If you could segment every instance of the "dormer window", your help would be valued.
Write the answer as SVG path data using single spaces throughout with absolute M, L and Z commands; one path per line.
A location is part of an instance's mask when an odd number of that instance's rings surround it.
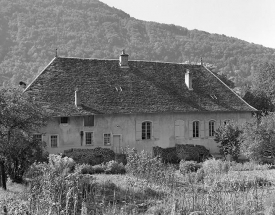
M 60 124 L 68 124 L 69 120 L 69 118 L 67 117 L 61 117 L 60 122 Z

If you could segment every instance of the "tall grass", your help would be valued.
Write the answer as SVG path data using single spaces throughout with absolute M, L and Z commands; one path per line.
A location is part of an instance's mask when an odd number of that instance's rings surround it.
M 274 214 L 275 204 L 272 199 L 275 195 L 273 191 L 273 183 L 266 176 L 252 175 L 247 172 L 232 170 L 233 164 L 218 160 L 209 160 L 199 165 L 199 169 L 191 167 L 192 171 L 179 171 L 173 166 L 164 164 L 157 158 L 152 158 L 150 154 L 143 152 L 139 153 L 134 150 L 130 150 L 127 155 L 126 175 L 101 174 L 97 175 L 81 174 L 82 166 L 77 165 L 70 159 L 54 155 L 50 156 L 49 163 L 36 164 L 31 169 L 29 175 L 32 179 L 28 187 L 28 191 L 25 195 L 24 199 L 12 198 L 7 202 L 2 202 L 2 211 L 4 204 L 9 214 L 51 214 L 55 215 L 98 214 L 190 214 L 195 211 L 199 214 Z M 181 165 L 186 170 L 191 163 L 186 164 L 182 160 Z M 274 171 L 265 169 L 264 171 Z

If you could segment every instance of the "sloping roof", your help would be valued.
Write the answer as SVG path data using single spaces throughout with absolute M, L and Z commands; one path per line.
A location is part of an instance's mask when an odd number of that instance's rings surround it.
M 253 111 L 257 110 L 250 106 L 220 80 L 210 71 L 206 68 L 200 65 L 138 61 L 129 61 L 129 68 L 120 68 L 118 60 L 85 59 L 56 57 L 50 63 L 26 89 L 25 91 L 35 97 L 35 99 L 41 102 L 52 112 L 53 116 L 66 116 L 96 114 L 117 114 L 171 112 L 186 112 L 247 111 Z M 185 84 L 185 73 L 188 69 L 193 77 L 193 90 L 189 90 Z M 76 88 L 78 88 L 81 102 L 81 107 L 74 106 Z

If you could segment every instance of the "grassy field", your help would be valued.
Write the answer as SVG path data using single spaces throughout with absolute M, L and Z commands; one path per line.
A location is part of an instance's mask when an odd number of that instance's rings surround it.
M 188 215 L 193 214 L 232 214 L 240 215 L 261 214 L 270 215 L 275 214 L 275 170 L 267 166 L 252 164 L 231 164 L 221 161 L 213 160 L 204 162 L 197 171 L 182 171 L 181 165 L 179 170 L 149 158 L 132 160 L 127 164 L 127 173 L 122 175 L 118 174 L 103 174 L 83 175 L 80 169 L 88 165 L 80 166 L 72 172 L 63 163 L 62 158 L 58 158 L 61 164 L 44 164 L 39 167 L 43 170 L 40 174 L 41 177 L 35 177 L 33 182 L 27 186 L 20 185 L 9 182 L 7 191 L 0 190 L 0 215 L 5 205 L 9 214 L 40 214 L 44 215 L 99 214 L 174 214 Z

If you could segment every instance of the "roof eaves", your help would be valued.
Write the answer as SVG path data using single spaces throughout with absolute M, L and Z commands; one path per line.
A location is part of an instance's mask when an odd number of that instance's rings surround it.
M 210 70 L 208 68 L 204 66 L 202 66 L 216 78 L 224 85 L 234 94 L 243 102 L 248 106 L 254 111 L 258 111 L 257 109 L 250 105 L 244 100 L 235 92 L 228 86 L 218 77 Z
M 48 68 L 57 57 L 54 57 L 44 68 L 43 70 L 42 68 L 42 70 L 34 79 L 26 88 L 23 92 L 26 92 L 35 81 L 44 71 Z

